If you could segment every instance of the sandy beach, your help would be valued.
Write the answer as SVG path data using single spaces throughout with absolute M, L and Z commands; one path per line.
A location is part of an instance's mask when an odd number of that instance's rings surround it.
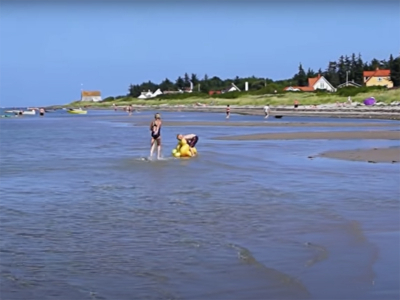
M 219 126 L 246 127 L 318 127 L 359 127 L 392 127 L 400 129 L 400 124 L 383 123 L 379 124 L 375 123 L 345 122 L 306 122 L 265 122 L 263 118 L 260 122 L 237 122 L 229 120 L 223 121 L 173 121 L 163 120 L 163 126 L 208 126 L 215 127 Z M 148 125 L 148 121 L 142 121 L 137 124 L 142 125 Z
M 367 140 L 400 140 L 400 131 L 345 131 L 343 132 L 302 132 L 280 133 L 271 133 L 255 134 L 243 135 L 229 136 L 219 137 L 213 138 L 219 140 L 244 140 L 242 141 L 251 140 L 296 140 L 303 139 L 332 140 L 358 140 L 362 139 Z
M 374 148 L 372 149 L 360 149 L 350 150 L 332 151 L 328 151 L 320 154 L 315 157 L 320 157 L 337 159 L 355 161 L 365 161 L 371 163 L 400 163 L 400 148 Z M 313 156 L 309 158 L 314 158 Z
M 290 106 L 279 106 L 271 107 L 270 119 L 276 116 L 284 118 L 286 116 L 322 117 L 339 118 L 352 118 L 377 119 L 400 120 L 400 105 L 372 106 L 343 106 L 339 107 L 331 104 L 325 104 L 316 108 L 312 106 L 300 106 L 297 110 Z M 134 105 L 134 109 L 143 110 L 172 111 L 191 112 L 206 112 L 225 113 L 226 106 L 207 106 L 185 105 L 164 105 L 154 106 Z M 231 114 L 254 115 L 264 116 L 263 106 L 231 106 Z

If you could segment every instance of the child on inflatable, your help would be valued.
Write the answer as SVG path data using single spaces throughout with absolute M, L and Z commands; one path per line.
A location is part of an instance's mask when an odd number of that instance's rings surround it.
M 190 148 L 189 148 L 192 155 L 193 157 L 195 154 L 192 148 L 194 148 L 198 141 L 198 136 L 194 134 L 189 134 L 185 135 L 179 134 L 178 133 L 177 138 L 179 141 L 186 140 L 186 141 Z

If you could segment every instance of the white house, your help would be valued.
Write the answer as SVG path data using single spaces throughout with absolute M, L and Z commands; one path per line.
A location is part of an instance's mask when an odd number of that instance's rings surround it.
M 241 90 L 233 83 L 230 84 L 232 85 L 228 87 L 223 90 L 222 89 L 222 93 L 231 92 L 238 91 L 240 92 Z
M 101 92 L 99 91 L 81 91 L 81 101 L 90 101 L 97 102 L 102 101 Z
M 162 95 L 163 94 L 160 89 L 158 89 L 153 93 L 149 90 L 146 92 L 142 92 L 140 96 L 137 98 L 142 99 L 147 99 L 157 97 L 158 95 Z
M 287 91 L 302 91 L 307 92 L 319 90 L 325 90 L 331 92 L 336 92 L 336 88 L 323 76 L 322 77 L 320 74 L 316 77 L 312 78 L 308 78 L 308 86 L 300 87 L 302 86 L 290 86 L 285 88 L 284 90 Z

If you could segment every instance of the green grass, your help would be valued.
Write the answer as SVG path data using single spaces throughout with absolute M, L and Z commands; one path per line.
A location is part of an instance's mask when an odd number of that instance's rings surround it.
M 223 94 L 213 97 L 202 94 L 198 94 L 188 95 L 179 99 L 175 99 L 169 95 L 164 100 L 163 97 L 146 100 L 129 97 L 120 98 L 113 100 L 112 99 L 98 103 L 77 101 L 65 106 L 72 107 L 81 107 L 87 105 L 93 107 L 110 107 L 114 103 L 119 106 L 130 105 L 144 105 L 148 106 L 171 105 L 190 105 L 200 103 L 210 105 L 218 105 L 245 106 L 256 106 L 268 104 L 273 106 L 282 105 L 293 105 L 294 100 L 298 100 L 301 105 L 316 105 L 340 102 L 342 103 L 347 101 L 347 97 L 338 93 L 314 93 L 292 92 L 268 95 L 252 95 L 249 93 L 226 93 L 233 99 L 225 99 Z M 372 89 L 366 92 L 359 93 L 351 97 L 353 102 L 356 101 L 361 103 L 366 98 L 373 96 L 377 101 L 389 104 L 394 101 L 400 101 L 400 89 L 393 90 L 377 89 Z

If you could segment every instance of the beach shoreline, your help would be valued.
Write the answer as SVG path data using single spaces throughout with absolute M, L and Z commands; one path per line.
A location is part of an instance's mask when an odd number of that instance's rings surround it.
M 313 157 L 308 158 L 326 158 L 344 160 L 351 161 L 355 161 L 373 163 L 400 163 L 400 148 L 372 148 L 370 149 L 365 149 L 343 150 L 327 151 Z
M 248 141 L 257 140 L 396 140 L 400 141 L 400 131 L 393 131 L 385 130 L 383 131 L 340 131 L 342 132 L 334 131 L 320 132 L 316 131 L 312 132 L 295 132 L 273 133 L 264 133 L 256 134 L 238 135 L 216 137 L 213 139 L 218 140 Z
M 314 117 L 335 118 L 358 119 L 375 119 L 396 120 L 400 120 L 400 105 L 392 106 L 388 105 L 384 106 L 345 106 L 335 107 L 335 105 L 322 105 L 316 108 L 311 106 L 301 106 L 295 110 L 292 106 L 271 106 L 271 113 L 269 118 L 300 117 Z M 169 105 L 164 104 L 160 105 L 132 105 L 134 110 L 143 111 L 174 112 L 188 112 L 225 113 L 226 106 L 218 105 L 211 106 L 193 105 Z M 231 117 L 234 118 L 234 114 L 258 116 L 264 116 L 263 106 L 239 106 L 231 105 Z M 113 110 L 112 105 L 106 107 L 93 105 L 87 108 L 89 110 Z M 127 106 L 116 106 L 119 111 L 123 110 Z

